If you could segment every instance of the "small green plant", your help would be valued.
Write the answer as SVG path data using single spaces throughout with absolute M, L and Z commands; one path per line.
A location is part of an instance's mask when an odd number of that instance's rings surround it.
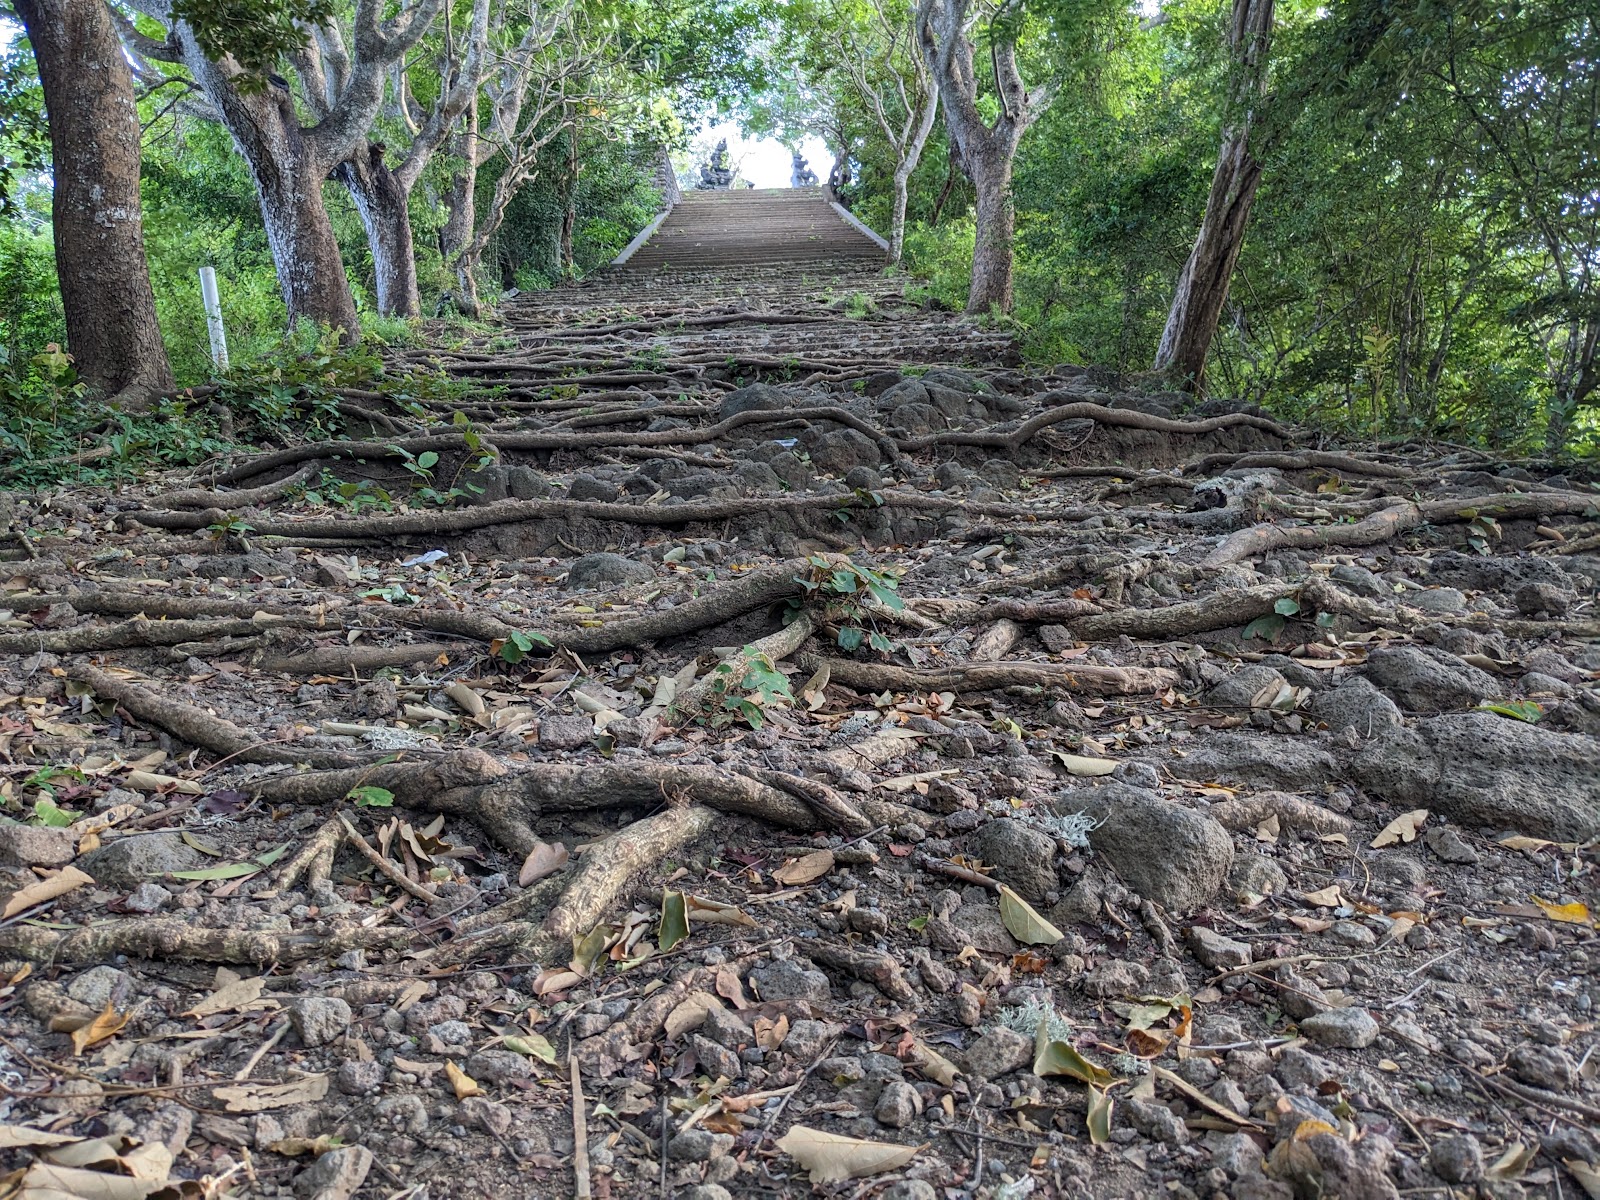
M 416 603 L 417 598 L 409 593 L 401 582 L 393 582 L 381 586 L 363 590 L 360 594 L 363 598 L 378 599 L 393 604 L 409 604 Z
M 503 639 L 497 639 L 491 643 L 491 653 L 510 664 L 518 664 L 537 647 L 550 648 L 553 644 L 547 636 L 534 632 L 513 632 Z
M 760 729 L 765 722 L 765 709 L 776 701 L 792 703 L 793 696 L 786 677 L 776 667 L 768 654 L 752 653 L 747 648 L 714 668 L 709 683 L 713 706 L 707 722 L 715 727 L 742 720 L 753 729 Z
M 846 559 L 831 559 L 818 555 L 807 560 L 812 569 L 809 575 L 794 578 L 804 590 L 806 599 L 822 601 L 822 620 L 837 626 L 836 642 L 843 650 L 855 651 L 864 644 L 881 653 L 892 653 L 900 644 L 879 630 L 872 602 L 895 613 L 904 609 L 904 601 L 898 592 L 898 576 L 863 566 Z M 803 600 L 792 601 L 787 620 L 793 620 L 803 606 Z
M 1468 519 L 1467 532 L 1467 542 L 1479 555 L 1488 555 L 1491 551 L 1492 543 L 1499 540 L 1502 534 L 1500 525 L 1494 518 L 1480 513 L 1475 508 L 1462 509 L 1459 515 Z
M 345 798 L 360 807 L 381 808 L 393 807 L 395 799 L 394 793 L 381 787 L 370 785 L 359 785 L 350 789 Z

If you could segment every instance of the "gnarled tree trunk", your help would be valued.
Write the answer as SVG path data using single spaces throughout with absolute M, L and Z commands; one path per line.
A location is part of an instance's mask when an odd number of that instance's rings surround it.
M 1251 206 L 1261 179 L 1261 166 L 1250 150 L 1253 107 L 1265 89 L 1275 0 L 1234 0 L 1228 36 L 1234 63 L 1230 98 L 1231 120 L 1225 128 L 1221 149 L 1199 234 L 1179 278 L 1154 365 L 1197 390 L 1202 385 L 1209 350 L 1217 330 L 1248 223 Z
M 997 151 L 978 154 L 969 159 L 976 196 L 976 234 L 967 312 L 985 313 L 995 309 L 1009 312 L 1013 303 L 1013 247 L 1015 215 L 1011 191 L 1013 155 Z
M 422 316 L 412 228 L 409 217 L 409 190 L 399 176 L 384 163 L 384 146 L 370 142 L 335 168 L 335 176 L 349 191 L 366 232 L 373 259 L 377 305 L 382 315 L 412 319 Z
M 125 408 L 141 408 L 174 383 L 156 315 L 144 247 L 140 193 L 140 128 L 129 69 L 112 17 L 103 0 L 16 0 L 16 10 L 23 22 L 37 62 L 48 115 L 54 179 L 52 209 L 56 264 L 67 329 L 67 342 L 81 380 Z

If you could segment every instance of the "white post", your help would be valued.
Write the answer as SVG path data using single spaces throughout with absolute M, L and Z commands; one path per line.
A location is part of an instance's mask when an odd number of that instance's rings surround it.
M 215 368 L 220 371 L 226 371 L 229 366 L 228 353 L 215 271 L 211 265 L 199 268 L 203 303 L 208 330 L 212 358 Z

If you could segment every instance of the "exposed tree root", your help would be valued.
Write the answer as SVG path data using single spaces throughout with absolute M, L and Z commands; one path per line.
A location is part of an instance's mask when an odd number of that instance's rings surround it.
M 1221 468 L 1244 468 L 1257 467 L 1299 470 L 1319 468 L 1347 474 L 1364 475 L 1391 479 L 1410 480 L 1418 478 L 1418 472 L 1413 468 L 1398 464 L 1375 461 L 1346 454 L 1315 451 L 1303 451 L 1291 453 L 1275 453 L 1265 452 L 1212 454 L 1180 465 L 1179 471 L 1187 477 L 1209 473 Z
M 62 929 L 31 925 L 15 925 L 0 930 L 0 956 L 65 965 L 109 962 L 120 955 L 138 958 L 266 965 L 335 956 L 352 949 L 380 950 L 405 948 L 415 936 L 409 929 L 344 927 L 326 933 L 284 934 L 250 930 L 203 928 L 177 918 L 122 919 L 75 929 Z
M 677 795 L 709 808 L 744 814 L 785 827 L 810 830 L 842 823 L 841 831 L 859 835 L 874 827 L 875 822 L 822 784 L 767 771 L 761 777 L 716 767 L 668 763 L 612 764 L 585 767 L 548 763 L 535 764 L 488 785 L 453 788 L 409 800 L 414 806 L 463 816 L 473 820 L 511 853 L 527 854 L 538 839 L 531 830 L 540 813 L 644 806 L 653 808 Z
M 346 835 L 341 817 L 336 816 L 323 823 L 312 837 L 274 876 L 274 888 L 279 893 L 291 890 L 303 877 L 309 889 L 330 880 L 334 858 Z
M 25 633 L 0 635 L 0 654 L 27 654 L 43 652 L 61 655 L 167 645 L 232 636 L 247 636 L 259 634 L 270 628 L 310 623 L 296 618 L 267 617 L 262 619 L 190 620 L 156 621 L 138 618 L 112 625 L 90 625 L 64 630 L 42 630 Z
M 918 998 L 898 963 L 888 954 L 864 948 L 823 941 L 819 939 L 806 942 L 802 951 L 818 965 L 829 971 L 843 973 L 870 983 L 896 1004 L 912 1005 Z
M 701 805 L 678 805 L 636 822 L 584 850 L 579 867 L 563 891 L 562 895 L 541 926 L 544 933 L 559 944 L 593 928 L 602 918 L 635 874 L 657 863 L 686 844 L 708 833 L 716 823 L 717 813 Z
M 319 647 L 296 652 L 279 651 L 259 654 L 252 666 L 267 673 L 301 676 L 314 675 L 348 675 L 354 672 L 369 672 L 392 667 L 408 667 L 433 662 L 470 649 L 454 644 L 424 642 L 405 645 L 382 646 L 365 644 Z
M 321 469 L 319 462 L 310 462 L 283 479 L 251 489 L 217 491 L 198 488 L 160 494 L 148 500 L 151 506 L 177 509 L 186 508 L 218 508 L 232 511 L 264 504 L 284 498 L 297 487 L 314 478 Z
M 1254 830 L 1270 818 L 1277 817 L 1283 829 L 1295 832 L 1319 835 L 1348 832 L 1354 825 L 1350 819 L 1301 796 L 1279 792 L 1264 792 L 1215 803 L 1207 810 L 1209 815 L 1231 831 Z
M 1004 449 L 1013 453 L 1040 431 L 1066 421 L 1088 419 L 1100 424 L 1176 434 L 1199 435 L 1231 428 L 1256 428 L 1287 440 L 1293 436 L 1288 429 L 1268 419 L 1246 414 L 1231 414 L 1194 421 L 1165 418 L 1130 409 L 1113 409 L 1087 402 L 1069 401 L 1025 421 L 1010 431 L 972 433 L 948 432 L 901 440 L 900 447 L 909 452 L 941 446 L 971 446 Z M 1039 403 L 1048 404 L 1054 399 L 1072 397 L 1074 393 L 1047 393 L 1037 399 Z
M 272 804 L 314 805 L 345 797 L 354 787 L 375 786 L 390 791 L 402 805 L 420 805 L 426 798 L 454 788 L 483 786 L 510 775 L 510 770 L 491 755 L 477 748 L 465 747 L 428 761 L 374 763 L 363 766 L 279 776 L 256 782 L 253 794 Z
M 917 669 L 828 657 L 832 681 L 858 690 L 928 692 L 946 689 L 984 691 L 1017 686 L 1055 689 L 1099 695 L 1156 693 L 1178 684 L 1177 673 L 1164 668 L 1114 667 L 1072 663 L 1006 662 L 976 664 L 930 669 Z M 801 665 L 813 669 L 825 660 L 802 657 Z
M 715 695 L 719 680 L 735 686 L 763 658 L 776 662 L 794 653 L 813 633 L 816 625 L 810 614 L 802 611 L 786 626 L 739 649 L 676 697 L 672 706 L 675 717 L 679 722 L 691 720 L 703 715 L 708 703 Z
M 240 762 L 273 764 L 298 762 L 325 767 L 348 767 L 360 764 L 363 756 L 341 752 L 291 747 L 265 742 L 226 719 L 212 715 L 199 707 L 159 695 L 143 685 L 81 663 L 67 668 L 68 677 L 89 685 L 100 698 L 112 700 L 139 720 L 158 726 L 188 743 Z
M 1498 494 L 1415 503 L 1399 499 L 1387 501 L 1384 507 L 1354 524 L 1293 526 L 1259 525 L 1228 535 L 1204 561 L 1206 567 L 1224 566 L 1281 549 L 1376 545 L 1423 525 L 1472 520 L 1470 513 L 1502 520 L 1539 517 L 1564 513 L 1582 513 L 1597 503 L 1594 496 L 1572 492 L 1543 492 L 1528 494 Z
M 1295 584 L 1275 583 L 1248 588 L 1215 592 L 1200 599 L 1158 608 L 1131 608 L 1088 616 L 1072 621 L 1069 627 L 1076 638 L 1087 641 L 1106 641 L 1125 636 L 1137 639 L 1166 640 L 1245 624 L 1272 611 L 1277 601 L 1296 592 Z

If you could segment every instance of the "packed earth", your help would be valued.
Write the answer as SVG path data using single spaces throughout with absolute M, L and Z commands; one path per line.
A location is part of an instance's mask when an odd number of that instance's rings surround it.
M 762 196 L 688 199 L 635 262 L 579 285 L 508 301 L 502 334 L 450 351 L 396 353 L 388 368 L 471 385 L 343 394 L 350 441 L 296 441 L 134 486 L 7 494 L 0 643 L 0 780 L 19 822 L 0 826 L 0 1138 L 23 1195 L 390 1197 L 1214 1198 L 1600 1196 L 1600 957 L 1593 910 L 1600 815 L 1600 498 L 1594 477 L 1436 443 L 1332 446 L 1248 407 L 1151 390 L 1086 369 L 1023 370 L 1003 328 L 925 307 L 860 251 L 862 234 Z M 715 221 L 742 202 L 822 223 L 764 262 Z

